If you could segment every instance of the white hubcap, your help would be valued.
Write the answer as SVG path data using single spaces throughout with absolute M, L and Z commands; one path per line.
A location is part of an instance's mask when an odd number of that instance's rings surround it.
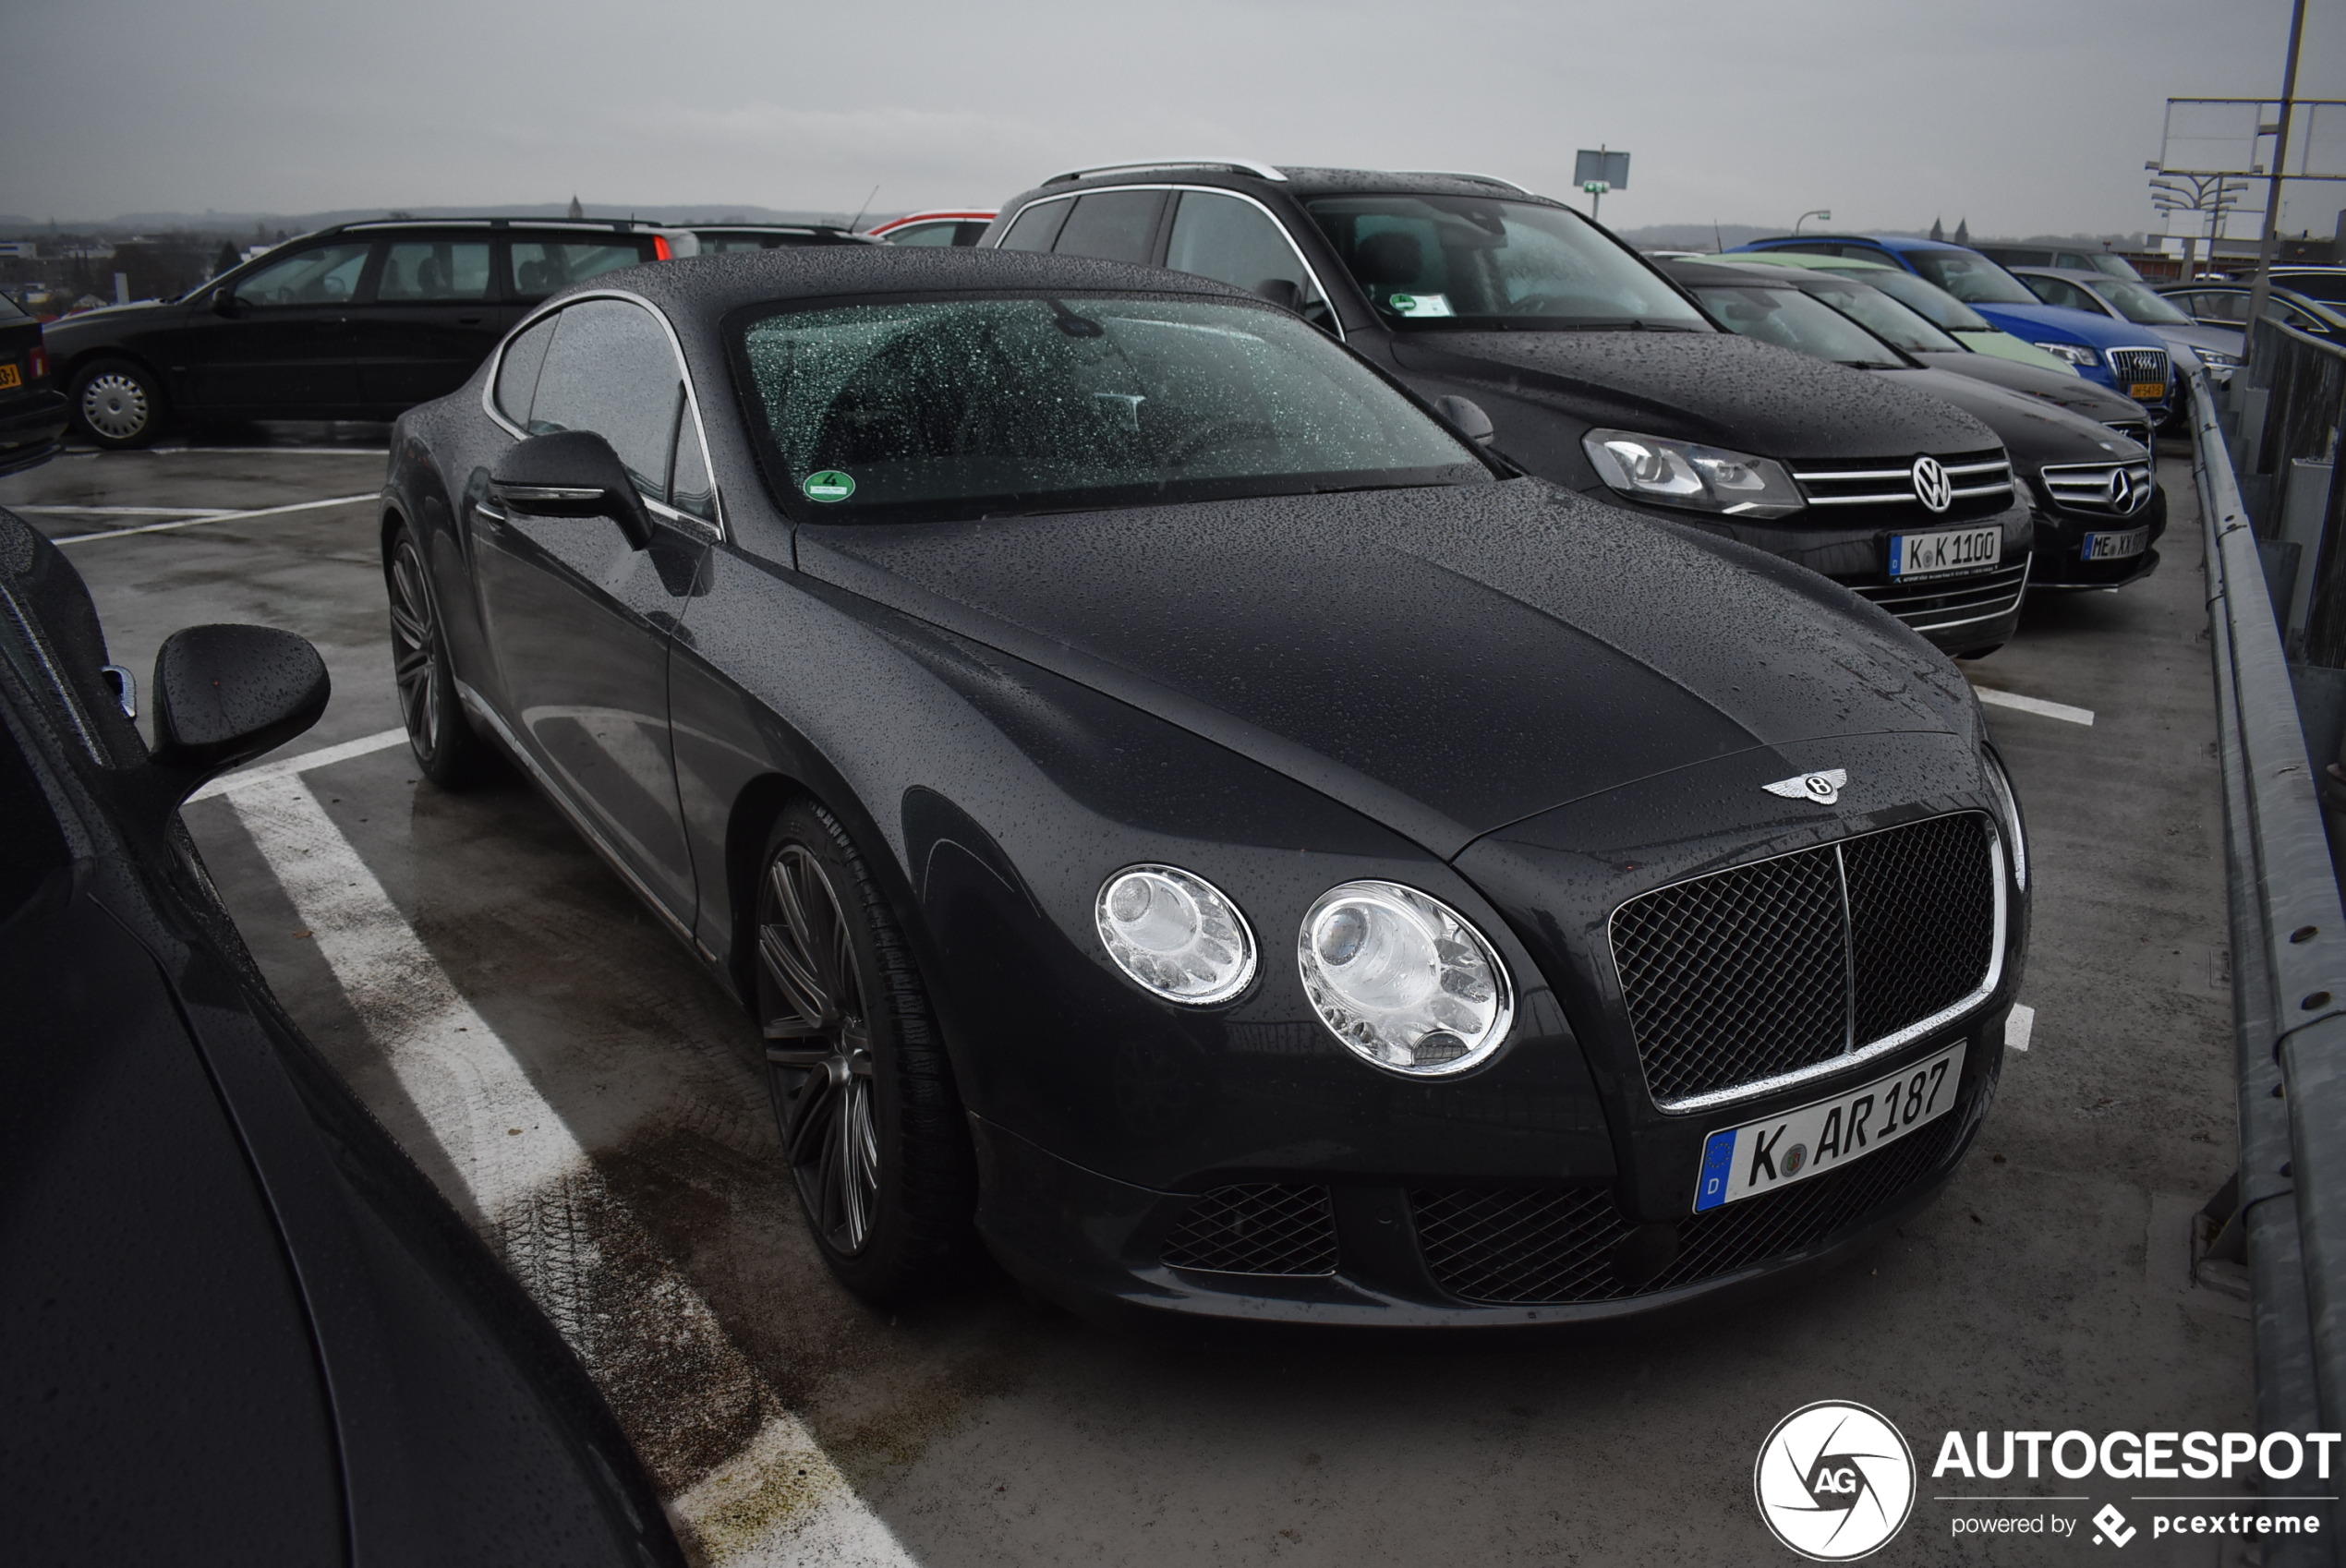
M 137 437 L 146 427 L 151 414 L 145 390 L 135 379 L 116 373 L 98 375 L 83 387 L 79 413 L 91 428 L 102 436 L 117 440 Z

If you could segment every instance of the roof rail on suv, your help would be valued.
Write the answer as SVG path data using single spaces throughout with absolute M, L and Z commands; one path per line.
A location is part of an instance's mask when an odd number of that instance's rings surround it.
M 1528 196 L 1535 194 L 1518 183 L 1504 178 L 1481 174 L 1439 170 L 1401 170 L 1395 173 L 1405 175 L 1446 178 L 1498 187 Z
M 636 218 L 601 219 L 482 217 L 477 216 L 439 218 L 427 215 L 406 217 L 357 220 L 329 225 L 300 236 L 305 238 L 381 227 L 411 227 L 416 226 L 505 228 L 514 226 L 580 229 L 602 232 L 653 231 L 676 226 Z
M 1095 175 L 1115 174 L 1162 169 L 1200 168 L 1246 173 L 1266 180 L 1284 183 L 1288 177 L 1276 167 L 1257 161 L 1233 158 L 1167 158 L 1083 167 L 1057 174 L 1041 182 L 1046 186 L 1063 183 Z

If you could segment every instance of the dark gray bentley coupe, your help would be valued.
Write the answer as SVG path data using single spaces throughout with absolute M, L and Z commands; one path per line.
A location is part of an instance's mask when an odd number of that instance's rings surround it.
M 1292 313 L 1197 276 L 1020 253 L 841 247 L 682 261 L 611 274 L 546 301 L 459 392 L 412 411 L 396 428 L 381 529 L 399 682 L 417 760 L 435 783 L 459 785 L 494 750 L 513 757 L 757 1023 L 794 1186 L 825 1256 L 849 1287 L 880 1300 L 929 1285 L 979 1243 L 1023 1283 L 1071 1305 L 1347 1323 L 1520 1323 L 1621 1314 L 1724 1288 L 1848 1246 L 1929 1199 L 1988 1111 L 2026 931 L 2026 863 L 2018 813 L 1970 692 L 1950 663 L 1885 613 L 1795 564 L 1523 477 L 1476 443 L 1481 411 L 1452 399 L 1437 413 Z

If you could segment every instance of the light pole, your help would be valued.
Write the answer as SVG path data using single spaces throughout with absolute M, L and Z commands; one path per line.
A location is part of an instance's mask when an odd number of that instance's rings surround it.
M 2163 212 L 2207 213 L 2208 244 L 2211 264 L 2216 257 L 2215 246 L 2225 219 L 2237 204 L 2240 190 L 2226 175 L 2161 176 L 2149 181 L 2154 207 Z M 2185 233 L 2184 279 L 2188 283 L 2196 273 L 2197 233 Z
M 1832 215 L 1830 210 L 1814 210 L 1804 213 L 1796 220 L 1793 232 L 1796 235 L 1801 232 L 1801 226 L 1808 217 L 1816 217 L 1828 223 L 1832 221 Z
M 2273 127 L 2274 140 L 2267 194 L 2267 205 L 2260 246 L 2258 268 L 2251 293 L 2248 320 L 2243 335 L 2245 346 L 2252 347 L 2255 324 L 2262 319 L 2269 299 L 2270 273 L 2276 248 L 2276 231 L 2282 198 L 2282 175 L 2289 145 L 2306 0 L 2295 0 L 2287 50 L 2282 95 L 2278 122 Z

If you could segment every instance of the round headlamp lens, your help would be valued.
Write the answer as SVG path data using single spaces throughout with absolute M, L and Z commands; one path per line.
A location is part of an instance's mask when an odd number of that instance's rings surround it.
M 1393 882 L 1360 881 L 1342 885 L 1321 896 L 1305 915 L 1299 935 L 1299 964 L 1306 993 L 1322 1021 L 1348 1049 L 1382 1067 L 1418 1077 L 1460 1072 L 1489 1057 L 1504 1041 L 1512 1019 L 1512 989 L 1502 961 L 1487 941 L 1456 911 L 1426 895 Z
M 1104 947 L 1120 970 L 1143 988 L 1170 1000 L 1199 1006 L 1225 1001 L 1243 991 L 1254 975 L 1257 959 L 1254 937 L 1236 905 L 1211 884 L 1175 866 L 1146 864 L 1124 868 L 1102 885 L 1095 905 L 1095 923 Z

